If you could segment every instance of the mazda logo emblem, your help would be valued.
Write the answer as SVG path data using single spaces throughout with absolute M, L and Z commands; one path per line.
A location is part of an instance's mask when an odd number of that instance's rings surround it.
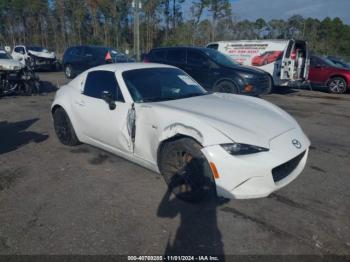
M 300 149 L 302 145 L 301 144 L 297 139 L 293 139 L 292 142 L 293 145 L 298 149 Z

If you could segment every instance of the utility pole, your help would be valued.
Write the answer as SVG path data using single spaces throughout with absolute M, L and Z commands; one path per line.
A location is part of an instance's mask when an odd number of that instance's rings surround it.
M 133 47 L 134 51 L 134 55 L 136 55 L 136 60 L 139 61 L 140 59 L 140 33 L 139 29 L 140 25 L 140 16 L 139 18 L 141 7 L 142 9 L 142 4 L 140 0 L 133 0 L 132 4 L 134 16 L 134 43 Z

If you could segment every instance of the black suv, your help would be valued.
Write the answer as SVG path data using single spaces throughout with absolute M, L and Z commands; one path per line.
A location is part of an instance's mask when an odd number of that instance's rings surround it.
M 269 74 L 264 71 L 251 67 L 241 66 L 232 59 L 225 55 L 215 50 L 207 48 L 189 47 L 170 47 L 168 48 L 160 48 L 152 49 L 149 54 L 145 57 L 144 62 L 150 62 L 161 63 L 175 66 L 185 71 L 205 88 L 210 91 L 229 93 L 237 93 L 258 96 L 256 95 L 266 94 L 270 92 L 272 88 L 272 80 Z
M 119 52 L 114 49 L 102 46 L 76 46 L 70 47 L 65 51 L 63 58 L 63 67 L 65 71 L 67 78 L 72 78 L 84 71 L 88 69 L 96 66 L 105 64 L 110 63 L 133 62 L 135 60 L 129 59 L 126 55 Z

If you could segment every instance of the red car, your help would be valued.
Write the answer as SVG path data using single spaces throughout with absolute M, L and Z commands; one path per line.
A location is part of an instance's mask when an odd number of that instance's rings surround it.
M 311 56 L 310 59 L 309 80 L 312 86 L 323 87 L 327 88 L 330 93 L 339 93 L 337 94 L 345 93 L 350 85 L 350 70 L 336 66 L 333 62 L 326 58 L 318 56 Z
M 283 51 L 268 51 L 258 56 L 253 57 L 252 61 L 252 65 L 255 66 L 261 66 L 274 62 L 282 52 Z

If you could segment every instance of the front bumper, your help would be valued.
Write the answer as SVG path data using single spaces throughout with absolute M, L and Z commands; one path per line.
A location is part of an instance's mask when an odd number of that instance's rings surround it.
M 242 199 L 266 197 L 273 192 L 285 186 L 295 179 L 301 173 L 305 166 L 309 150 L 310 142 L 300 129 L 293 129 L 278 136 L 270 140 L 270 146 L 269 151 L 249 155 L 239 156 L 234 156 L 229 154 L 219 145 L 209 146 L 201 149 L 208 161 L 214 163 L 220 177 L 215 179 L 217 195 L 222 197 L 229 198 Z M 291 141 L 296 138 L 301 144 L 301 148 L 296 148 Z M 279 172 L 277 177 L 273 170 Z

